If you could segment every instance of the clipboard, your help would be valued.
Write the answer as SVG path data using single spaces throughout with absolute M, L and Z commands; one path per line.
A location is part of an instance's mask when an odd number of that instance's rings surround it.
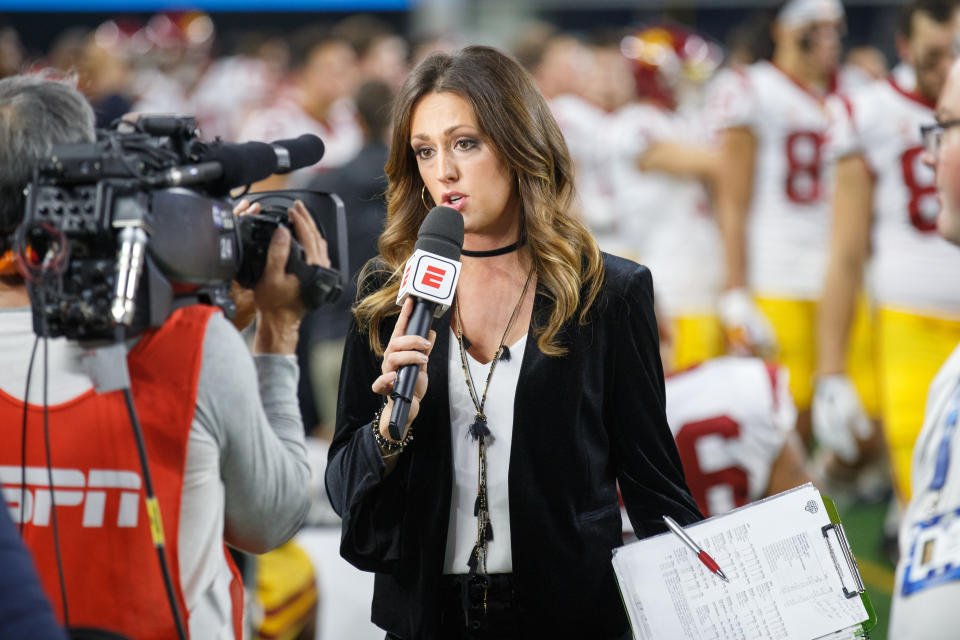
M 662 533 L 613 550 L 612 563 L 636 640 L 667 638 L 713 639 L 718 638 L 773 638 L 792 640 L 867 638 L 877 619 L 833 502 L 809 483 L 686 527 L 688 534 L 714 558 L 730 579 L 729 585 L 711 573 L 673 533 Z

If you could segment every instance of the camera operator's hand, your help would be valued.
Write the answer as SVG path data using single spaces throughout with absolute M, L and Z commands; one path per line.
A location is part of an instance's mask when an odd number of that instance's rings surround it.
M 232 322 L 238 331 L 242 331 L 252 324 L 256 316 L 256 307 L 254 299 L 254 290 L 245 288 L 233 280 L 230 294 L 234 301 L 236 309 Z M 260 213 L 262 206 L 258 203 L 251 204 L 247 199 L 241 199 L 234 207 L 233 212 L 235 216 L 250 215 Z
M 254 347 L 255 353 L 276 353 L 293 354 L 296 348 L 300 321 L 306 310 L 300 299 L 299 281 L 296 276 L 285 272 L 285 268 L 291 246 L 290 232 L 283 226 L 279 226 L 274 233 L 268 251 L 263 275 L 254 290 L 254 300 L 257 308 L 258 318 Z M 304 204 L 298 200 L 287 210 L 298 240 L 303 247 L 306 263 L 329 267 L 330 263 L 327 253 L 327 246 Z
M 305 250 L 307 263 L 318 265 L 325 268 L 331 268 L 331 262 L 329 258 L 327 242 L 319 231 L 306 205 L 301 200 L 296 200 L 293 206 L 288 209 L 288 213 L 293 224 L 297 239 Z

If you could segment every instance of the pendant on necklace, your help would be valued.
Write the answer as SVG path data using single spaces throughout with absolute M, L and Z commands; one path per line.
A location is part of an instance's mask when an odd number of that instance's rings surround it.
M 475 440 L 477 440 L 481 437 L 487 437 L 491 435 L 491 433 L 487 425 L 486 419 L 484 415 L 477 412 L 474 423 L 470 426 L 469 431 L 470 436 Z

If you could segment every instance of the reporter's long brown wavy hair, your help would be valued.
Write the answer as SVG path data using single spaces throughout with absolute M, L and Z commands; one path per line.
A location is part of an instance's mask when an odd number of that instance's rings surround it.
M 385 286 L 365 296 L 363 284 L 355 313 L 360 327 L 368 331 L 371 344 L 379 355 L 383 350 L 378 330 L 383 319 L 400 311 L 395 303 L 404 262 L 414 250 L 417 233 L 427 211 L 421 199 L 423 184 L 410 143 L 412 113 L 419 100 L 427 93 L 451 91 L 469 101 L 483 134 L 490 140 L 502 162 L 517 176 L 522 206 L 521 233 L 530 248 L 537 274 L 538 290 L 553 301 L 548 322 L 537 329 L 538 347 L 543 353 L 556 356 L 566 352 L 555 338 L 562 325 L 575 314 L 582 301 L 578 321 L 584 323 L 604 277 L 600 250 L 584 226 L 569 214 L 573 196 L 573 167 L 562 133 L 529 75 L 516 61 L 492 47 L 470 46 L 452 55 L 437 53 L 426 58 L 411 73 L 398 94 L 393 110 L 393 138 L 385 171 L 388 179 L 386 227 L 379 240 L 380 260 L 371 261 L 360 275 L 361 282 L 378 270 L 388 270 L 389 276 Z

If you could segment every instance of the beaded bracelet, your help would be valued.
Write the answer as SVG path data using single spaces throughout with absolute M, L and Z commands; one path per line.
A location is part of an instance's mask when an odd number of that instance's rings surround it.
M 380 421 L 386 402 L 377 410 L 372 423 L 373 433 L 376 443 L 381 450 L 395 454 L 400 452 L 413 441 L 413 430 L 411 426 L 402 440 L 398 441 L 389 440 L 382 435 L 380 431 Z

